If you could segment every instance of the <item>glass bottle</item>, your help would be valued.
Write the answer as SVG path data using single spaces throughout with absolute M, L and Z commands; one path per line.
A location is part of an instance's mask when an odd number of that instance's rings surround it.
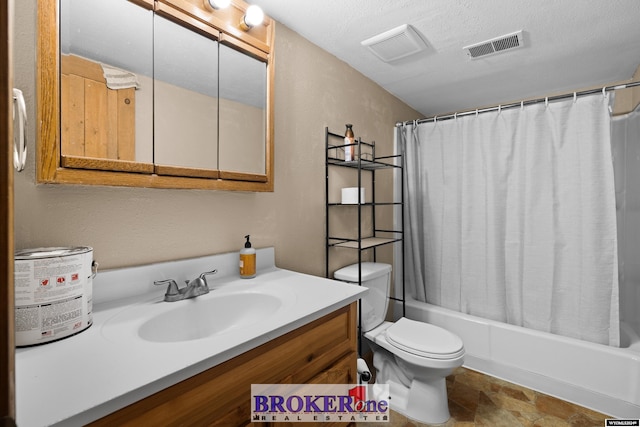
M 345 152 L 344 161 L 351 161 L 355 160 L 355 147 L 354 143 L 355 143 L 354 133 L 352 129 L 353 124 L 346 124 L 345 141 L 345 146 L 344 148 Z

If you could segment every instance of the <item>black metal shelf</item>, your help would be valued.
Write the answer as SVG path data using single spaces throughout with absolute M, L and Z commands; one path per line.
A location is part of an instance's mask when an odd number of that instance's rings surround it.
M 325 184 L 326 250 L 326 263 L 325 272 L 326 278 L 330 277 L 329 267 L 330 251 L 339 248 L 344 248 L 348 250 L 356 250 L 358 254 L 358 265 L 362 264 L 363 250 L 373 250 L 373 260 L 376 261 L 376 249 L 380 247 L 403 242 L 404 216 L 404 191 L 401 191 L 399 202 L 376 202 L 376 172 L 382 170 L 394 170 L 400 172 L 400 182 L 403 178 L 402 155 L 382 156 L 376 156 L 375 142 L 368 143 L 359 138 L 352 144 L 344 144 L 344 136 L 330 131 L 327 126 L 325 130 L 325 171 L 326 179 Z M 348 168 L 357 170 L 357 188 L 363 188 L 363 171 L 370 181 L 372 194 L 370 202 L 347 204 L 329 202 L 329 168 L 333 167 Z M 336 206 L 345 207 L 354 207 L 357 212 L 357 238 L 342 237 L 331 234 L 329 209 Z M 376 228 L 376 208 L 383 206 L 401 207 L 401 220 L 400 230 L 382 230 Z M 338 156 L 345 147 L 355 147 L 355 160 L 346 161 Z M 405 313 L 404 257 L 404 247 L 402 247 L 402 283 L 395 286 L 402 285 L 403 317 Z M 368 208 L 364 212 L 372 218 L 371 225 L 367 227 L 367 231 L 363 230 L 362 218 L 364 207 Z M 362 270 L 358 268 L 358 282 L 362 284 Z M 358 352 L 361 356 L 361 340 L 358 338 Z M 358 318 L 358 329 L 361 333 L 361 319 Z M 390 295 L 391 299 L 398 299 Z

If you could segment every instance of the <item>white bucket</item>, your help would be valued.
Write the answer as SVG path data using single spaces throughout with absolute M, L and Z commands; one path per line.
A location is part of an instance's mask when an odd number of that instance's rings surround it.
M 77 247 L 71 248 L 56 247 L 21 250 L 15 253 L 15 342 L 18 347 L 42 344 L 68 337 L 85 330 L 92 324 L 92 280 L 96 273 L 97 265 L 93 260 L 93 249 L 89 247 Z

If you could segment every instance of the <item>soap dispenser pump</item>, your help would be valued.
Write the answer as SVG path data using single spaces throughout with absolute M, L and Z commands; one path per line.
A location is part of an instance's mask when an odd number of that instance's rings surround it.
M 250 240 L 250 234 L 245 236 L 246 241 L 243 249 L 240 251 L 239 268 L 240 278 L 252 278 L 256 276 L 256 250 L 252 246 Z

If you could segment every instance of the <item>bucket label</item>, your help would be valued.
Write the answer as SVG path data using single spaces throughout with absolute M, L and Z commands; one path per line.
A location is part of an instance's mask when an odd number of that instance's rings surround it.
M 82 272 L 84 266 L 82 256 L 61 257 L 29 260 L 15 260 L 15 297 L 16 305 L 53 302 L 63 297 L 83 293 L 86 280 L 80 280 L 81 276 L 86 279 L 91 276 L 91 270 Z
M 15 261 L 15 320 L 16 346 L 22 346 L 43 343 L 73 334 L 90 326 L 92 322 L 92 251 L 83 254 Z

